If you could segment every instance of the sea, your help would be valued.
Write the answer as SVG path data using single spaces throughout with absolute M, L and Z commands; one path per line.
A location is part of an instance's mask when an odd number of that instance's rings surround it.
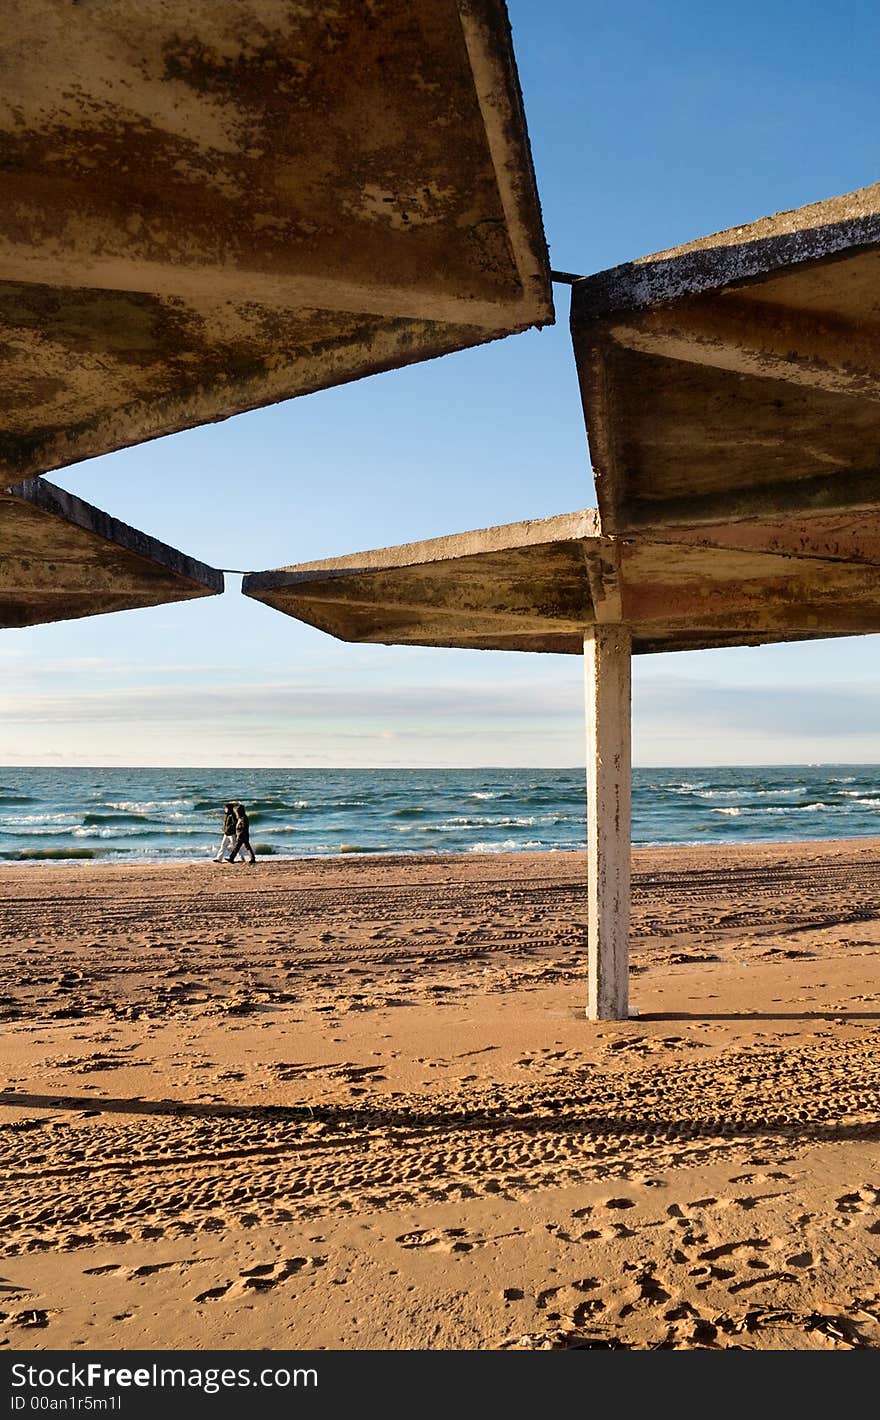
M 238 799 L 248 807 L 255 853 L 281 858 L 366 854 L 439 854 L 581 849 L 585 842 L 585 782 L 583 769 L 335 769 L 27 768 L 0 768 L 0 861 L 30 863 L 52 860 L 139 862 L 207 860 L 218 850 L 224 799 Z M 636 846 L 808 840 L 880 835 L 880 767 L 870 765 L 634 769 L 632 837 Z

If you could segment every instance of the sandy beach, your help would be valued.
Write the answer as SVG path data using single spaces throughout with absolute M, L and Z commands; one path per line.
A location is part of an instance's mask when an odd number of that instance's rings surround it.
M 591 1025 L 582 1016 L 586 992 L 584 856 L 574 853 L 272 862 L 249 866 L 112 867 L 78 863 L 0 868 L 0 1251 L 0 1343 L 9 1348 L 406 1348 L 707 1347 L 839 1349 L 880 1345 L 878 1105 L 880 1098 L 880 840 L 635 852 L 630 993 L 638 1018 Z

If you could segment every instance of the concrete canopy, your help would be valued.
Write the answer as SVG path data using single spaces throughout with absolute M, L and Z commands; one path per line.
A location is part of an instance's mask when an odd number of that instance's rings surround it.
M 583 653 L 585 674 L 587 802 L 588 1017 L 619 1020 L 627 1015 L 630 846 L 631 654 L 880 631 L 880 186 L 713 237 L 573 284 L 572 330 L 598 492 L 599 509 L 249 576 L 245 593 L 346 640 Z
M 348 640 L 581 653 L 585 629 L 614 623 L 627 626 L 635 653 L 880 632 L 880 189 L 879 185 L 726 232 L 574 283 L 572 294 L 572 328 L 599 499 L 598 510 L 258 574 L 245 580 L 246 593 Z
M 572 289 L 571 325 L 604 533 L 721 548 L 876 564 L 880 559 L 880 185 L 780 214 L 582 279 Z
M 617 539 L 601 535 L 598 511 L 585 511 L 252 574 L 243 581 L 244 594 L 346 641 L 582 654 L 586 629 L 621 622 L 630 628 L 633 652 L 667 651 L 880 631 L 880 577 L 876 563 L 696 546 L 678 546 L 645 538 Z
M 44 480 L 32 479 L 0 495 L 0 628 L 14 628 L 215 595 L 223 591 L 223 574 L 124 524 Z
M 504 0 L 344 0 L 340 5 L 282 0 L 116 0 L 113 5 L 71 4 L 69 0 L 5 0 L 0 18 L 0 158 L 4 198 L 0 214 L 0 487 L 72 462 L 290 397 L 553 321 L 548 262 Z

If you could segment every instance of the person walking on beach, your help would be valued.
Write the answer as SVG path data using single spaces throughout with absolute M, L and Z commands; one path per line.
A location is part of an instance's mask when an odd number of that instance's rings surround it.
M 230 856 L 227 861 L 231 862 L 235 861 L 237 853 L 242 852 L 242 861 L 244 861 L 243 850 L 246 849 L 250 855 L 249 861 L 251 865 L 255 863 L 255 855 L 249 841 L 249 820 L 244 806 L 237 802 L 234 806 L 235 822 L 235 839 Z
M 222 861 L 227 851 L 235 841 L 236 833 L 235 804 L 231 801 L 223 804 L 223 815 L 222 838 L 214 861 L 218 862 Z

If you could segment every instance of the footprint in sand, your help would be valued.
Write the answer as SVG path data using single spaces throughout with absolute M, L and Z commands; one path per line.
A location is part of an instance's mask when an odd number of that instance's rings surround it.
M 241 1272 L 241 1290 L 265 1290 L 280 1284 L 305 1270 L 323 1267 L 327 1261 L 327 1256 L 310 1255 L 292 1257 L 273 1263 L 258 1264 Z
M 729 1242 L 703 1251 L 698 1254 L 699 1261 L 713 1261 L 723 1258 L 731 1257 L 735 1253 L 743 1249 L 758 1250 L 769 1248 L 772 1242 L 762 1237 L 754 1237 L 739 1241 Z
M 588 1313 L 604 1309 L 604 1304 L 596 1298 L 585 1304 L 582 1300 L 583 1295 L 598 1289 L 601 1285 L 597 1277 L 586 1277 L 569 1283 L 544 1289 L 536 1294 L 536 1304 L 539 1310 L 548 1311 L 548 1319 L 557 1319 L 563 1311 L 575 1307 L 583 1309 Z
M 326 1256 L 297 1256 L 272 1262 L 258 1264 L 242 1270 L 237 1279 L 206 1290 L 195 1297 L 196 1304 L 219 1300 L 227 1296 L 231 1299 L 250 1293 L 270 1290 L 307 1269 L 314 1269 L 324 1266 L 327 1261 Z
M 29 1309 L 8 1316 L 9 1325 L 24 1328 L 42 1329 L 48 1326 L 51 1312 L 45 1309 Z
M 788 1191 L 784 1190 L 781 1192 L 775 1193 L 761 1194 L 752 1196 L 748 1195 L 739 1197 L 735 1197 L 732 1201 L 734 1205 L 745 1211 L 749 1211 L 757 1207 L 760 1203 L 777 1198 L 783 1197 Z
M 129 1279 L 136 1279 L 145 1278 L 172 1267 L 186 1268 L 208 1259 L 202 1258 L 193 1258 L 191 1259 L 182 1259 L 153 1264 L 143 1264 L 131 1269 L 128 1273 Z
M 852 1193 L 845 1194 L 836 1200 L 836 1211 L 846 1214 L 863 1213 L 872 1211 L 880 1205 L 880 1190 L 869 1185 L 864 1185 Z
M 478 1247 L 485 1245 L 485 1239 L 468 1240 L 465 1229 L 447 1229 L 442 1231 L 418 1230 L 398 1236 L 395 1240 L 400 1246 L 409 1249 L 421 1248 L 453 1254 L 467 1253 Z

